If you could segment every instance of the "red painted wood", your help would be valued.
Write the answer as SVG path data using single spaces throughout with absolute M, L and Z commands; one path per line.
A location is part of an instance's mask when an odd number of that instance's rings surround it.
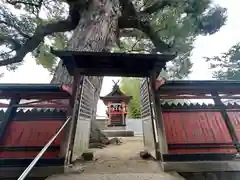
M 235 153 L 237 152 L 235 148 L 220 148 L 218 149 L 214 148 L 202 149 L 198 149 L 194 148 L 196 149 L 173 149 L 169 151 L 169 154 L 190 154 L 205 153 Z
M 62 124 L 63 123 L 62 121 L 52 120 L 34 120 L 32 121 L 13 121 L 8 128 L 7 135 L 3 140 L 3 145 L 1 146 L 9 146 L 13 147 L 24 146 L 26 147 L 31 146 L 45 146 L 48 142 L 55 134 Z M 16 158 L 31 157 L 35 155 L 39 152 L 8 152 L 4 151 L 6 152 L 0 152 L 0 159 L 1 157 Z M 61 133 L 52 144 L 52 146 L 60 146 L 61 142 Z M 55 151 L 57 152 L 46 152 L 45 156 L 48 157 L 55 157 L 59 155 L 59 151 Z
M 29 152 L 25 151 L 26 152 L 22 151 L 24 152 L 16 151 L 18 152 L 8 151 L 2 151 L 4 152 L 0 152 L 0 158 L 31 158 L 36 157 L 39 152 L 35 152 L 34 150 L 34 152 L 28 151 Z M 45 158 L 51 158 L 56 157 L 60 154 L 59 153 L 58 151 L 54 152 L 45 152 L 43 156 Z
M 35 121 L 13 121 L 9 127 L 8 130 L 7 136 L 4 138 L 3 143 L 6 146 L 45 146 L 47 142 L 51 139 L 52 136 L 54 136 L 58 129 L 61 125 L 63 121 L 49 120 L 37 120 Z M 60 145 L 61 135 L 62 134 L 60 134 L 53 143 L 52 145 Z
M 160 95 L 160 97 L 159 95 L 160 99 L 212 99 L 216 96 L 196 96 L 194 95 L 190 96 L 184 95 L 186 96 L 180 95 L 174 95 L 176 96 L 172 95 Z
M 163 118 L 165 126 L 166 136 L 168 144 L 184 144 L 205 143 L 228 143 L 232 142 L 231 138 L 229 134 L 226 126 L 221 116 L 220 112 L 163 112 Z M 182 153 L 203 153 L 214 152 L 218 153 L 223 152 L 221 153 L 228 152 L 237 152 L 235 148 L 214 148 L 198 149 L 194 148 L 192 149 L 173 149 L 169 150 L 169 154 Z M 238 134 L 240 138 L 240 119 L 238 124 L 237 126 L 234 126 L 239 130 Z M 237 117 L 235 112 L 232 113 L 231 118 L 234 122 L 234 117 Z M 238 113 L 239 117 L 240 118 L 240 113 Z
M 156 80 L 156 89 L 158 89 L 163 85 L 164 85 L 166 81 L 164 80 Z
M 228 115 L 233 125 L 237 135 L 237 136 L 240 141 L 240 112 L 228 112 Z
M 47 103 L 43 104 L 45 103 L 36 103 L 34 104 L 21 104 L 17 106 L 19 107 L 23 107 L 28 108 L 26 107 L 35 108 L 67 108 L 68 106 L 69 105 L 61 104 Z M 0 108 L 6 108 L 10 105 L 4 103 L 0 103 Z
M 122 113 L 124 112 L 122 111 L 110 111 L 111 115 L 118 115 L 127 114 L 127 112 Z

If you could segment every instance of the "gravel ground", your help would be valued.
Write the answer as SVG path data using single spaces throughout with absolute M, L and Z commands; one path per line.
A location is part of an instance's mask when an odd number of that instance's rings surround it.
M 183 178 L 178 177 L 162 172 L 161 168 L 158 162 L 153 160 L 143 160 L 139 157 L 139 153 L 143 148 L 143 144 L 142 137 L 127 137 L 123 139 L 123 143 L 120 145 L 111 145 L 103 149 L 92 149 L 94 153 L 95 160 L 90 162 L 76 162 L 74 169 L 78 170 L 83 168 L 83 171 L 58 175 L 47 178 L 47 180 L 73 180 L 77 179 L 86 180 L 90 179 L 95 180 L 124 180 L 128 179 L 137 180 L 137 179 L 144 180 L 179 180 Z
M 123 142 L 122 144 L 118 145 L 111 145 L 106 148 L 102 149 L 96 149 L 92 151 L 94 151 L 95 161 L 91 162 L 88 162 L 84 164 L 84 172 L 82 173 L 100 173 L 98 174 L 105 173 L 143 173 L 141 172 L 155 173 L 162 172 L 160 165 L 155 161 L 151 160 L 144 160 L 140 158 L 139 154 L 142 149 L 143 151 L 143 144 L 142 137 L 124 137 L 126 138 L 122 138 Z

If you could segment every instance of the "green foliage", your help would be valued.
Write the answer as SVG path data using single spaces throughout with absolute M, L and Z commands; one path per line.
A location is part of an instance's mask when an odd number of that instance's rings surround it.
M 129 109 L 129 117 L 135 118 L 139 118 L 141 117 L 140 108 L 140 81 L 142 81 L 138 78 L 122 78 L 120 83 L 120 87 L 121 91 L 123 91 L 126 95 L 131 96 L 132 96 L 132 100 L 130 101 L 128 109 Z
M 240 80 L 240 43 L 238 43 L 230 48 L 228 51 L 228 52 L 223 53 L 219 56 L 210 57 L 206 57 L 206 61 L 209 62 L 210 62 L 211 68 L 212 69 L 214 70 L 213 77 L 220 80 Z
M 129 104 L 129 117 L 136 118 L 140 118 L 141 116 L 140 99 L 140 84 L 142 80 L 143 79 L 137 78 L 122 78 L 120 82 L 120 87 L 121 91 L 123 91 L 126 95 L 131 96 L 132 96 L 132 99 L 130 103 Z M 171 103 L 175 104 L 179 103 L 183 104 L 184 103 L 188 103 L 188 101 L 186 100 L 165 100 L 160 103 L 164 104 L 166 103 L 173 104 Z
M 43 67 L 47 69 L 52 73 L 53 73 L 54 69 L 54 68 L 56 65 L 56 61 L 53 55 L 53 54 L 50 53 L 50 46 L 46 45 L 48 44 L 41 43 L 36 50 L 32 53 L 36 60 L 36 62 L 38 65 L 42 65 Z
M 190 59 L 194 41 L 197 35 L 208 35 L 217 32 L 226 20 L 226 9 L 213 5 L 211 0 L 187 0 L 183 1 L 172 1 L 171 5 L 159 10 L 153 13 L 147 18 L 155 31 L 159 35 L 159 39 L 173 46 L 172 50 L 178 52 L 178 56 L 175 60 L 168 64 L 168 77 L 180 79 L 185 77 L 191 72 L 190 70 L 192 66 Z M 0 60 L 13 57 L 17 48 L 25 43 L 34 33 L 38 25 L 49 23 L 66 18 L 68 5 L 65 2 L 53 0 L 24 0 L 20 1 L 10 0 L 0 0 Z M 66 33 L 58 33 L 47 37 L 45 39 L 32 54 L 36 59 L 37 64 L 40 64 L 51 72 L 53 71 L 57 63 L 56 59 L 49 53 L 49 46 L 51 45 L 58 49 L 65 48 L 69 40 Z M 139 31 L 135 30 L 135 36 L 128 35 L 121 39 L 121 47 L 113 49 L 115 51 L 139 53 L 139 52 L 146 53 L 152 52 L 154 48 L 153 44 L 144 34 Z M 153 0 L 132 0 L 135 6 L 138 11 L 143 10 L 157 1 Z M 8 66 L 9 70 L 14 70 L 23 63 L 20 63 Z M 6 36 L 14 39 L 14 41 L 9 40 Z
M 67 8 L 66 3 L 60 1 L 44 0 L 30 0 L 16 1 L 10 0 L 6 2 L 3 0 L 0 3 L 0 60 L 9 59 L 15 56 L 15 50 L 24 44 L 34 33 L 38 25 L 43 25 L 48 23 L 57 21 L 65 18 L 67 14 Z M 57 49 L 61 49 L 67 46 L 68 39 L 66 33 L 56 33 L 53 35 L 45 38 L 44 42 L 40 43 L 38 47 L 33 51 L 31 55 L 35 57 L 36 63 L 41 65 L 52 73 L 54 70 L 57 63 L 57 59 L 51 54 L 49 49 L 50 45 Z M 24 63 L 23 62 L 6 66 L 8 70 L 14 70 Z M 5 40 L 8 36 L 9 41 Z M 14 40 L 10 40 L 11 37 Z
M 226 10 L 227 9 L 217 6 L 213 8 L 208 10 L 205 15 L 205 12 L 204 15 L 200 16 L 198 20 L 196 21 L 197 27 L 197 33 L 203 34 L 204 35 L 213 34 L 217 32 L 225 23 L 227 19 L 227 18 L 226 14 L 225 16 Z
M 164 77 L 168 79 L 181 79 L 188 76 L 191 72 L 192 64 L 190 59 L 191 57 L 191 53 L 194 47 L 194 43 L 195 39 L 198 35 L 210 35 L 218 31 L 223 24 L 225 23 L 226 19 L 226 9 L 218 6 L 212 6 L 211 0 L 190 0 L 186 1 L 176 1 L 172 6 L 168 6 L 158 11 L 152 15 L 151 20 L 151 24 L 155 31 L 161 39 L 165 42 L 169 44 L 173 44 L 173 50 L 179 54 L 176 59 L 167 64 L 167 72 Z M 154 47 L 151 41 L 143 34 L 138 31 L 135 31 L 136 37 L 126 37 L 122 38 L 120 48 L 114 50 L 116 51 L 131 52 L 140 53 L 151 53 Z M 155 1 L 147 1 L 148 5 L 150 5 Z
M 67 38 L 65 34 L 63 33 L 59 33 L 52 37 L 46 38 L 46 41 L 51 41 L 48 43 L 44 42 L 40 43 L 38 47 L 34 50 L 32 54 L 35 58 L 37 64 L 40 65 L 49 70 L 49 72 L 54 73 L 55 69 L 55 68 L 57 65 L 57 60 L 54 55 L 50 53 L 50 47 L 53 46 L 54 46 L 55 49 L 64 49 L 66 46 L 67 42 Z

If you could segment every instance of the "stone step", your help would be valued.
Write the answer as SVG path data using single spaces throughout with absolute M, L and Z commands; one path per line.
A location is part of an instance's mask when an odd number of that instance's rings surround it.
M 124 180 L 128 179 L 135 180 L 182 180 L 184 179 L 180 176 L 181 177 L 174 176 L 170 174 L 162 172 L 160 173 L 129 173 L 111 174 L 88 174 L 82 173 L 84 174 L 65 174 L 52 176 L 46 179 L 49 180 Z
M 106 135 L 108 137 L 132 137 L 134 136 L 134 132 L 130 130 L 103 130 L 103 131 Z

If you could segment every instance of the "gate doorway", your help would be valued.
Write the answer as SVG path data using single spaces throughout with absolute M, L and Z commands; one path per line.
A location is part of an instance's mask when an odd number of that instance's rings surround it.
M 159 117 L 156 111 L 157 108 L 155 106 L 160 104 L 156 102 L 154 85 L 156 82 L 156 72 L 160 72 L 165 66 L 167 61 L 172 60 L 176 55 L 152 54 L 132 54 L 118 53 L 96 52 L 85 52 L 63 51 L 58 51 L 52 50 L 52 53 L 61 58 L 68 71 L 71 76 L 74 76 L 75 82 L 81 82 L 74 86 L 73 92 L 77 92 L 77 90 L 82 89 L 82 93 L 75 94 L 77 100 L 79 95 L 79 102 L 74 102 L 75 109 L 79 109 L 74 112 L 73 116 L 76 120 L 72 122 L 74 128 L 70 131 L 73 141 L 69 141 L 70 149 L 66 149 L 66 152 L 72 151 L 72 160 L 74 160 L 81 155 L 81 153 L 88 149 L 87 145 L 89 140 L 91 120 L 93 116 L 92 112 L 95 106 L 94 101 L 91 97 L 94 87 L 90 85 L 91 83 L 86 80 L 88 76 L 109 76 L 132 77 L 148 78 L 143 83 L 141 90 L 142 115 L 147 126 L 144 129 L 145 141 L 145 145 L 155 159 L 159 159 L 160 155 L 158 138 L 160 135 L 158 130 L 159 128 Z M 84 90 L 85 82 L 89 84 L 88 89 Z M 78 81 L 83 77 L 84 81 Z M 85 97 L 90 98 L 86 104 L 87 99 Z M 84 97 L 84 93 L 89 94 Z

